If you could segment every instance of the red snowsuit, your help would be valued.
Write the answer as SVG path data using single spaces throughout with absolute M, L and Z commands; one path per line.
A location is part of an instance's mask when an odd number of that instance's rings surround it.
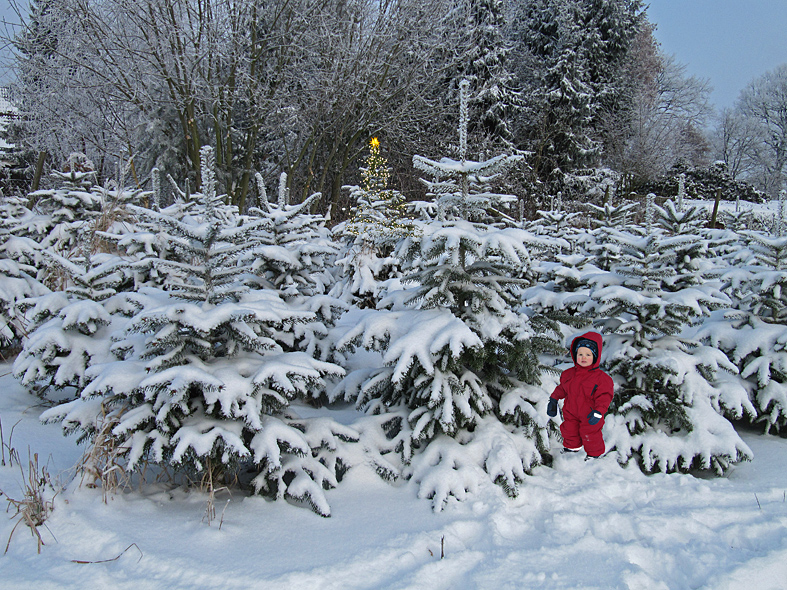
M 613 397 L 613 382 L 610 376 L 599 368 L 602 348 L 602 336 L 595 332 L 588 332 L 574 339 L 570 350 L 575 366 L 565 370 L 561 375 L 559 384 L 551 395 L 555 400 L 565 399 L 563 406 L 563 421 L 560 427 L 566 448 L 577 449 L 584 446 L 587 455 L 598 457 L 606 451 L 602 434 L 603 418 L 594 425 L 590 425 L 588 419 L 589 414 L 594 411 L 605 415 Z M 589 367 L 580 367 L 576 361 L 576 344 L 581 339 L 587 339 L 596 343 L 597 351 L 593 364 Z

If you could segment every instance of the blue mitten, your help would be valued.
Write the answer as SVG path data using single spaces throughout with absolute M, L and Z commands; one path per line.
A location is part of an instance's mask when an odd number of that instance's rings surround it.
M 557 415 L 558 407 L 558 400 L 550 397 L 547 409 L 547 415 L 550 417 L 554 417 Z
M 596 411 L 592 411 L 588 414 L 587 419 L 588 417 L 588 422 L 590 425 L 594 425 L 598 423 L 603 417 L 604 416 L 600 413 Z

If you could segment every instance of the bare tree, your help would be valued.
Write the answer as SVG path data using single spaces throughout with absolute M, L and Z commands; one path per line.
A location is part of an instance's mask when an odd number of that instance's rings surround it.
M 754 164 L 754 169 L 749 174 L 750 179 L 764 192 L 774 196 L 784 187 L 787 162 L 787 64 L 783 64 L 752 81 L 742 92 L 737 102 L 737 110 L 749 127 L 754 129 L 758 140 L 752 142 L 747 151 Z
M 344 172 L 364 147 L 370 134 L 388 133 L 405 145 L 416 129 L 425 128 L 442 105 L 429 100 L 441 63 L 433 58 L 446 38 L 440 26 L 450 12 L 451 0 L 427 3 L 411 0 L 45 0 L 58 8 L 46 16 L 58 38 L 46 60 L 19 53 L 24 104 L 36 124 L 29 126 L 35 140 L 54 152 L 65 152 L 74 148 L 55 144 L 75 137 L 102 156 L 123 153 L 148 170 L 155 165 L 181 175 L 186 172 L 199 181 L 199 148 L 204 144 L 215 144 L 219 178 L 235 204 L 243 206 L 254 170 L 267 166 L 287 169 L 291 183 L 301 183 L 293 194 L 329 190 L 335 200 Z M 46 137 L 53 124 L 63 129 L 54 137 Z
M 725 108 L 720 113 L 712 137 L 713 157 L 726 163 L 728 172 L 733 179 L 742 179 L 751 177 L 755 172 L 756 163 L 752 156 L 756 153 L 760 152 L 763 141 L 762 134 L 762 128 L 757 122 L 742 115 L 738 109 Z
M 605 160 L 607 164 L 638 181 L 650 180 L 665 174 L 680 160 L 693 165 L 703 165 L 709 149 L 702 130 L 711 110 L 709 99 L 710 88 L 707 81 L 685 75 L 685 66 L 676 62 L 673 56 L 667 56 L 662 53 L 653 35 L 653 25 L 643 28 L 631 54 L 628 92 L 632 93 L 631 108 L 608 112 L 606 121 Z

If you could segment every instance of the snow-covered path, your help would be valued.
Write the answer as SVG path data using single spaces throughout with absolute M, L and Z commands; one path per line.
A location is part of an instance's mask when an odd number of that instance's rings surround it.
M 443 513 L 434 514 L 429 501 L 416 498 L 417 488 L 409 482 L 395 487 L 382 482 L 370 469 L 351 471 L 339 488 L 328 493 L 334 516 L 326 520 L 302 508 L 219 492 L 216 503 L 218 518 L 209 526 L 203 520 L 207 496 L 157 485 L 114 496 L 104 505 L 101 492 L 73 485 L 56 497 L 56 509 L 41 532 L 46 545 L 38 556 L 35 541 L 23 524 L 15 532 L 6 555 L 0 558 L 0 588 L 54 589 L 111 588 L 121 590 L 224 588 L 295 589 L 440 589 L 603 588 L 660 589 L 703 588 L 717 590 L 742 588 L 764 590 L 787 588 L 787 439 L 745 432 L 744 438 L 755 453 L 754 462 L 737 466 L 727 478 L 701 479 L 685 475 L 643 475 L 636 467 L 620 468 L 612 457 L 586 463 L 581 456 L 557 457 L 553 468 L 538 468 L 515 500 L 490 483 L 465 503 L 450 503 Z M 36 403 L 7 374 L 0 378 L 0 410 L 5 446 L 16 448 L 25 463 L 28 449 L 65 481 L 81 452 L 72 439 L 61 438 L 59 426 L 38 424 Z M 0 490 L 18 500 L 22 475 L 18 467 L 0 467 Z M 16 520 L 11 509 L 7 519 L 0 520 L 0 539 L 4 548 Z

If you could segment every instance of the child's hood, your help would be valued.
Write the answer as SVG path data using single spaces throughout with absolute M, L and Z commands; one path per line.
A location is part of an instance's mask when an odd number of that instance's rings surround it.
M 577 368 L 578 367 L 576 357 L 577 349 L 582 346 L 584 340 L 595 344 L 596 352 L 594 362 L 590 369 L 595 369 L 599 367 L 601 358 L 602 348 L 602 336 L 596 332 L 590 331 L 574 338 L 571 343 L 570 352 L 572 360 Z

